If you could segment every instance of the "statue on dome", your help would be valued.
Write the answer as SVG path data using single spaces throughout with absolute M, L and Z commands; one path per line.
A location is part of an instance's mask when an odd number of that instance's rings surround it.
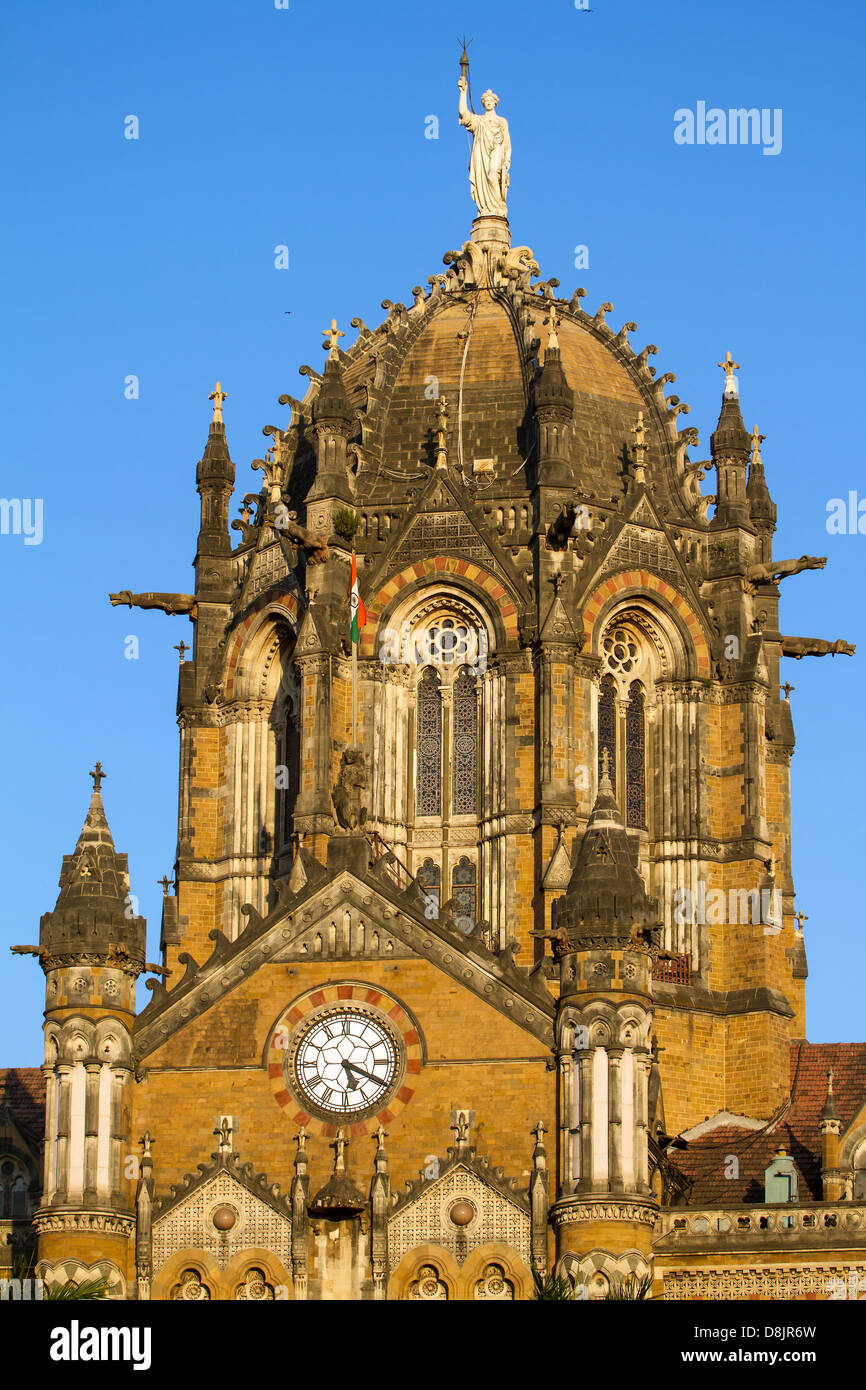
M 458 81 L 459 95 L 458 113 L 460 122 L 472 133 L 473 139 L 469 165 L 471 194 L 480 215 L 507 217 L 506 195 L 510 179 L 511 145 L 507 121 L 494 111 L 500 98 L 489 89 L 482 96 L 483 116 L 470 111 L 467 102 L 468 80 L 466 76 L 466 68 L 461 60 L 462 74 Z

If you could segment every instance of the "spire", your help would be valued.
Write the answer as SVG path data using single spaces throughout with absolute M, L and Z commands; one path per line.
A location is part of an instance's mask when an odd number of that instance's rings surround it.
M 554 928 L 564 928 L 573 947 L 604 942 L 612 946 L 627 944 L 636 937 L 650 946 L 662 921 L 658 901 L 649 897 L 636 866 L 634 850 L 618 809 L 609 772 L 609 752 L 604 748 L 597 797 L 578 852 L 569 885 L 564 897 L 554 904 Z
M 355 416 L 344 382 L 338 339 L 345 335 L 336 327 L 337 319 L 332 319 L 330 328 L 322 331 L 326 339 L 322 346 L 328 354 L 312 413 L 316 444 L 316 475 L 306 501 L 330 499 L 350 504 L 352 496 L 347 467 L 347 443 L 356 426 Z
M 200 567 L 200 557 L 227 556 L 232 551 L 229 529 L 229 505 L 235 479 L 235 472 L 227 444 L 222 409 L 227 394 L 218 382 L 208 398 L 213 404 L 213 412 L 205 448 L 196 470 L 196 483 L 201 502 L 201 516 L 196 558 L 197 580 L 197 591 L 207 583 L 210 577 L 210 566 Z
M 774 530 L 777 514 L 777 509 L 771 498 L 766 481 L 760 450 L 760 446 L 766 436 L 759 434 L 758 425 L 755 425 L 751 436 L 751 461 L 746 492 L 749 502 L 752 521 L 758 529 Z
M 746 470 L 750 454 L 751 440 L 743 422 L 739 401 L 738 385 L 733 373 L 739 366 L 728 351 L 724 360 L 718 364 L 725 370 L 725 385 L 718 424 L 711 438 L 711 455 L 717 471 L 717 504 L 712 523 L 714 527 L 744 526 L 751 530 L 749 501 L 746 495 Z
M 535 379 L 533 389 L 533 406 L 538 428 L 538 482 L 543 485 L 572 486 L 574 481 L 570 458 L 569 438 L 573 417 L 573 393 L 563 368 L 558 338 L 559 316 L 556 304 L 550 303 L 548 316 L 543 321 L 549 329 L 543 364 Z
M 840 1118 L 836 1104 L 833 1089 L 833 1080 L 834 1080 L 832 1068 L 829 1068 L 827 1072 L 827 1089 L 825 1101 L 821 1113 L 820 1118 L 822 1122 L 831 1121 L 838 1122 Z
M 103 805 L 101 785 L 106 775 L 98 761 L 90 775 L 94 784 L 86 817 L 73 853 L 64 856 L 59 881 L 60 891 L 53 911 L 42 916 L 40 942 L 51 956 L 63 955 L 64 963 L 71 963 L 76 954 L 85 953 L 89 957 L 123 954 L 140 969 L 144 965 L 145 920 L 133 914 L 130 900 L 127 856 L 116 852 Z

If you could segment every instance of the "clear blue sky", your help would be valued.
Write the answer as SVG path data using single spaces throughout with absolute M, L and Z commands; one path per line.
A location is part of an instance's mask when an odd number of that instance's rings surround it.
M 106 766 L 105 804 L 118 849 L 129 852 L 132 886 L 150 923 L 150 959 L 157 954 L 161 874 L 171 870 L 177 827 L 176 643 L 191 636 L 187 620 L 108 606 L 109 589 L 189 591 L 199 508 L 193 479 L 210 418 L 207 396 L 218 376 L 229 393 L 225 419 L 241 492 L 254 481 L 247 464 L 262 451 L 261 426 L 283 420 L 278 394 L 305 390 L 297 366 L 322 363 L 320 329 L 333 317 L 379 322 L 382 298 L 404 299 L 470 231 L 466 134 L 456 124 L 457 30 L 470 34 L 474 103 L 488 84 L 498 92 L 514 141 L 509 211 L 514 241 L 532 245 L 545 275 L 588 288 L 587 308 L 611 298 L 614 324 L 637 320 L 636 344 L 659 344 L 658 371 L 674 370 L 707 454 L 722 381 L 716 363 L 730 347 L 739 363 L 744 418 L 765 432 L 764 462 L 780 516 L 776 555 L 828 554 L 828 569 L 785 581 L 782 631 L 858 642 L 858 657 L 787 662 L 798 741 L 793 767 L 795 882 L 807 922 L 809 1031 L 812 1041 L 866 1038 L 862 1001 L 866 951 L 860 904 L 866 758 L 860 725 L 866 640 L 862 611 L 866 537 L 826 535 L 827 500 L 866 487 L 862 418 L 864 11 L 862 4 L 593 0 L 590 15 L 565 0 L 538 5 L 466 0 L 458 7 L 291 0 L 287 11 L 266 0 L 62 4 L 7 0 L 4 11 L 2 276 L 6 309 L 1 368 L 2 496 L 45 499 L 42 544 L 0 535 L 7 673 L 3 686 L 5 904 L 0 979 L 0 1063 L 40 1062 L 43 977 L 35 961 L 10 958 L 5 943 L 38 941 L 39 916 L 54 905 L 62 853 L 72 851 L 86 808 L 94 759 Z M 756 147 L 676 146 L 673 112 L 698 103 L 783 109 L 783 152 L 768 158 Z M 589 246 L 589 270 L 573 269 L 575 245 Z M 140 377 L 140 400 L 124 400 L 124 378 Z M 289 246 L 290 269 L 274 269 L 275 245 Z M 122 138 L 127 115 L 140 118 L 140 139 Z M 124 659 L 126 635 L 140 637 L 140 659 Z M 426 116 L 439 115 L 440 139 L 424 139 Z

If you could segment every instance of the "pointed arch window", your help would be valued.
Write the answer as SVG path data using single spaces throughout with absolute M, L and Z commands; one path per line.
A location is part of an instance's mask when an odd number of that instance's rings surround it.
M 467 934 L 474 928 L 476 919 L 476 899 L 477 883 L 476 866 L 464 855 L 452 871 L 452 896 L 456 901 L 454 916 L 455 925 Z
M 463 669 L 458 676 L 453 688 L 452 789 L 452 813 L 456 815 L 475 814 L 477 810 L 477 795 L 478 769 L 477 765 L 478 721 L 476 682 L 468 670 Z
M 603 753 L 606 748 L 609 754 L 609 774 L 615 794 L 617 785 L 616 776 L 617 763 L 616 754 L 616 726 L 617 722 L 616 703 L 616 687 L 612 677 L 606 675 L 601 682 L 598 701 L 598 778 L 601 779 Z
M 626 797 L 626 824 L 630 827 L 643 827 L 646 822 L 645 765 L 645 698 L 640 682 L 634 681 L 629 688 L 629 699 L 626 711 L 625 750 Z
M 417 813 L 422 816 L 440 816 L 442 811 L 442 699 L 439 680 L 434 670 L 428 667 L 418 686 L 417 701 Z
M 439 865 L 428 857 L 419 868 L 417 875 L 417 882 L 427 900 L 426 908 L 430 909 L 430 915 L 437 918 L 440 901 L 441 879 L 441 871 Z

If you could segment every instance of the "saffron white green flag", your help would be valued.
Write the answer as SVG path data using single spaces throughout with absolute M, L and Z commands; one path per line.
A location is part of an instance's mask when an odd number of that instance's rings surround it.
M 365 607 L 360 595 L 356 568 L 355 555 L 353 549 L 351 565 L 351 580 L 350 595 L 351 639 L 354 645 L 359 642 L 360 630 L 365 626 L 367 617 Z

